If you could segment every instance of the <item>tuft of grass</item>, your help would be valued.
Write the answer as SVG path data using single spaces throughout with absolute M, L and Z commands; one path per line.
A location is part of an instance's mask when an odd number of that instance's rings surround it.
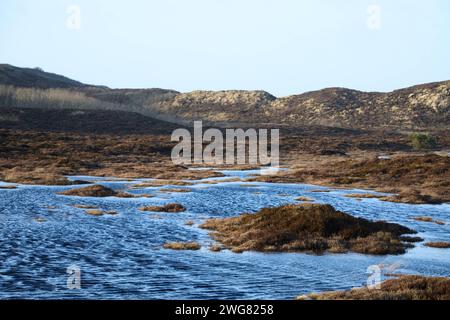
M 218 245 L 214 245 L 210 246 L 209 250 L 213 252 L 220 252 L 222 250 L 222 246 Z
M 82 205 L 77 204 L 73 205 L 73 207 L 81 209 L 97 209 L 97 206 L 91 205 Z
M 415 233 L 415 231 L 401 225 L 384 222 L 374 222 L 361 218 L 357 218 L 336 210 L 330 205 L 315 204 L 286 205 L 278 208 L 265 208 L 255 214 L 247 214 L 237 217 L 221 219 L 210 219 L 200 226 L 205 229 L 213 230 L 212 237 L 226 247 L 234 252 L 252 251 L 271 252 L 307 252 L 322 253 L 326 251 L 330 252 L 339 253 L 350 251 L 361 253 L 378 255 L 387 254 L 401 254 L 412 245 L 404 243 L 400 239 L 401 234 Z
M 317 294 L 312 294 L 296 297 L 300 300 L 450 300 L 450 279 L 443 277 L 402 276 L 395 279 L 387 280 L 381 283 L 380 289 L 376 289 L 367 287 L 354 289 L 347 291 L 326 292 Z
M 420 217 L 415 217 L 413 218 L 414 220 L 422 222 L 435 223 L 439 225 L 445 225 L 445 222 L 441 221 L 435 220 L 431 217 L 423 216 L 418 216 Z
M 142 207 L 138 210 L 143 211 L 162 212 L 173 213 L 182 212 L 186 211 L 186 208 L 180 204 L 174 203 L 170 203 L 163 206 L 148 206 Z
M 159 192 L 164 193 L 189 193 L 193 191 L 191 189 L 181 188 L 167 188 L 165 189 L 160 189 Z
M 4 186 L 0 186 L 0 189 L 10 190 L 15 189 L 17 189 L 17 186 L 13 185 L 2 185 Z
M 119 214 L 115 211 L 106 211 L 97 209 L 93 209 L 91 210 L 85 210 L 85 212 L 89 215 L 96 216 L 111 215 L 115 215 Z
M 308 197 L 300 196 L 302 197 L 299 197 L 295 199 L 296 201 L 307 202 L 312 202 L 315 200 Z
M 88 210 L 84 211 L 89 215 L 96 216 L 103 216 L 104 214 L 103 210 L 95 209 L 91 209 L 93 210 Z
M 348 198 L 368 199 L 373 199 L 382 198 L 383 196 L 372 194 L 348 194 L 344 196 Z
M 450 243 L 448 242 L 429 242 L 424 244 L 425 246 L 435 248 L 442 248 L 442 249 L 446 248 L 450 248 Z
M 134 198 L 135 196 L 131 194 L 123 192 L 118 192 L 114 190 L 104 186 L 100 185 L 92 185 L 94 186 L 83 187 L 85 188 L 73 189 L 69 190 L 58 193 L 60 195 L 72 196 L 87 197 L 111 197 L 130 198 Z
M 199 250 L 201 249 L 201 245 L 196 242 L 167 242 L 169 243 L 165 243 L 163 246 L 164 249 L 177 250 L 192 250 L 194 251 Z

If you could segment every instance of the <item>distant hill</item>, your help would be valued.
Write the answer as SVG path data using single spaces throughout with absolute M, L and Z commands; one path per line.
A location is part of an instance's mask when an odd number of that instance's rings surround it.
M 153 110 L 158 110 L 186 120 L 192 120 L 201 119 L 213 122 L 223 122 L 228 121 L 250 123 L 275 123 L 293 126 L 320 125 L 353 128 L 381 128 L 385 127 L 399 129 L 422 128 L 447 128 L 450 124 L 450 81 L 420 85 L 387 93 L 365 92 L 342 88 L 330 88 L 281 98 L 277 98 L 263 91 L 229 91 L 215 92 L 201 91 L 179 94 L 168 100 L 159 102 L 157 107 L 153 106 Z
M 202 120 L 210 124 L 221 126 L 227 124 L 276 124 L 294 127 L 314 125 L 349 128 L 432 129 L 448 128 L 450 124 L 450 81 L 424 84 L 387 93 L 373 92 L 365 92 L 343 88 L 331 88 L 278 98 L 265 91 L 245 91 L 241 90 L 219 91 L 197 91 L 185 93 L 164 89 L 112 89 L 105 87 L 87 85 L 59 75 L 49 73 L 36 69 L 19 68 L 8 65 L 0 65 L 0 107 L 56 108 L 116 110 L 137 112 L 149 117 L 171 122 L 185 124 L 195 120 Z
M 18 87 L 35 88 L 78 88 L 87 86 L 87 85 L 60 75 L 46 72 L 38 68 L 21 68 L 6 64 L 0 64 L 0 84 L 5 85 L 9 85 Z

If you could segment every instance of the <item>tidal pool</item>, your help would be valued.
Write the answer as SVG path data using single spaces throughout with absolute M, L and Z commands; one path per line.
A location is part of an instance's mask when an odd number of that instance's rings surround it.
M 401 256 L 374 256 L 350 253 L 315 255 L 295 253 L 250 253 L 236 254 L 229 251 L 211 252 L 208 248 L 214 241 L 198 225 L 208 218 L 235 216 L 245 212 L 255 212 L 264 207 L 295 203 L 295 198 L 302 196 L 314 199 L 318 203 L 327 203 L 342 211 L 365 218 L 399 223 L 418 231 L 418 235 L 428 241 L 450 241 L 450 205 L 413 205 L 383 202 L 376 199 L 358 199 L 344 197 L 350 193 L 367 193 L 363 190 L 333 190 L 323 193 L 311 192 L 320 189 L 329 189 L 312 185 L 223 182 L 216 178 L 218 184 L 204 184 L 199 181 L 193 186 L 181 187 L 192 189 L 191 193 L 159 193 L 158 189 L 173 188 L 177 186 L 139 189 L 127 189 L 141 180 L 126 181 L 103 178 L 79 176 L 70 178 L 86 180 L 135 194 L 155 194 L 155 198 L 87 198 L 60 196 L 57 192 L 81 186 L 32 186 L 18 185 L 17 189 L 0 189 L 0 299 L 291 299 L 300 294 L 349 288 L 365 285 L 373 266 L 383 267 L 381 272 L 441 276 L 450 276 L 450 250 L 424 247 L 421 242 Z M 144 205 L 160 205 L 176 201 L 188 209 L 178 214 L 142 212 L 137 209 Z M 204 247 L 198 251 L 174 251 L 162 249 L 162 245 L 169 241 L 197 241 Z M 67 269 L 70 265 L 80 268 L 81 289 L 71 289 L 67 285 L 68 278 Z M 119 215 L 95 217 L 72 205 L 91 205 L 100 209 L 117 211 Z M 412 220 L 417 216 L 429 216 L 447 224 L 440 225 Z M 259 171 L 223 171 L 227 177 L 244 177 Z M 184 225 L 189 220 L 195 221 L 195 226 Z

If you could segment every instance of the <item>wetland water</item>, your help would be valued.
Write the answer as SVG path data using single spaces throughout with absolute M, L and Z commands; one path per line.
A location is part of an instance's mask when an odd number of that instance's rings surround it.
M 29 299 L 116 299 L 291 299 L 300 294 L 330 290 L 347 289 L 365 284 L 369 275 L 367 268 L 373 265 L 396 265 L 389 273 L 450 276 L 450 250 L 424 247 L 421 242 L 401 256 L 374 256 L 350 253 L 315 255 L 292 253 L 269 254 L 249 252 L 236 254 L 229 251 L 211 252 L 208 248 L 213 242 L 205 231 L 197 226 L 208 218 L 236 216 L 244 212 L 255 212 L 264 207 L 295 203 L 295 197 L 304 196 L 314 199 L 318 203 L 327 203 L 342 211 L 364 218 L 394 222 L 413 228 L 426 241 L 450 241 L 450 205 L 413 205 L 383 202 L 376 199 L 358 199 L 344 197 L 350 193 L 366 193 L 361 190 L 334 190 L 322 193 L 312 191 L 325 188 L 308 185 L 226 182 L 215 184 L 204 184 L 200 181 L 192 186 L 178 187 L 192 189 L 191 193 L 162 193 L 157 190 L 176 186 L 139 189 L 127 189 L 140 180 L 128 181 L 83 176 L 70 178 L 86 180 L 135 194 L 155 194 L 155 198 L 86 198 L 62 196 L 55 193 L 81 186 L 30 186 L 18 185 L 18 189 L 0 189 L 0 299 L 22 298 Z M 187 211 L 180 214 L 141 212 L 137 208 L 147 205 L 160 205 L 175 201 L 186 207 Z M 162 245 L 169 241 L 198 241 L 203 247 L 198 251 L 174 251 L 162 249 Z M 81 290 L 67 289 L 67 267 L 77 265 L 81 270 Z M 117 211 L 119 215 L 91 216 L 72 205 L 92 205 L 100 209 Z M 414 216 L 430 216 L 447 224 L 443 225 L 415 221 Z M 222 171 L 229 177 L 245 177 L 254 171 Z M 195 226 L 184 225 L 189 220 L 195 221 Z

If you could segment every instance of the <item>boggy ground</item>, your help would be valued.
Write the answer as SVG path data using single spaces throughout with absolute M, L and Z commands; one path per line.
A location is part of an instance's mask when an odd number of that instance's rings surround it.
M 395 279 L 391 279 L 381 283 L 380 288 L 371 288 L 367 287 L 354 289 L 347 291 L 324 292 L 324 293 L 304 295 L 297 298 L 300 300 L 450 300 L 450 278 L 438 277 L 406 276 L 401 276 Z
M 401 235 L 415 233 L 415 231 L 401 225 L 384 222 L 374 222 L 361 218 L 357 218 L 345 213 L 337 211 L 330 205 L 312 204 L 302 204 L 284 206 L 276 208 L 265 208 L 255 214 L 246 214 L 236 217 L 221 219 L 210 219 L 200 227 L 214 231 L 210 235 L 227 248 L 235 252 L 251 251 L 272 252 L 307 252 L 322 253 L 326 251 L 336 253 L 344 253 L 350 251 L 367 254 L 402 254 L 411 245 L 401 241 Z
M 364 158 L 354 159 L 348 158 L 325 161 L 312 161 L 304 162 L 304 165 L 294 165 L 292 169 L 274 176 L 264 176 L 253 179 L 259 181 L 283 183 L 306 183 L 337 187 L 352 188 L 365 188 L 372 189 L 382 192 L 397 194 L 389 197 L 380 197 L 381 200 L 417 204 L 422 204 L 426 203 L 435 204 L 450 202 L 450 157 L 434 154 L 403 154 L 393 155 L 391 159 L 381 159 L 374 155 Z
M 180 126 L 125 112 L 87 111 L 65 110 L 4 108 L 5 117 L 0 117 L 0 154 L 0 180 L 16 183 L 31 184 L 62 185 L 73 184 L 64 177 L 72 175 L 112 176 L 123 178 L 150 178 L 170 180 L 199 179 L 223 175 L 212 170 L 193 170 L 173 164 L 170 157 L 175 142 L 170 141 L 172 130 Z M 438 203 L 450 201 L 450 158 L 432 155 L 432 151 L 418 153 L 412 150 L 407 133 L 343 129 L 318 126 L 292 128 L 281 126 L 280 131 L 280 148 L 281 164 L 292 169 L 277 176 L 257 178 L 269 182 L 294 182 L 349 187 L 371 188 L 400 195 L 385 200 L 414 203 Z M 450 131 L 432 132 L 437 139 L 436 151 L 450 149 Z M 392 160 L 379 160 L 378 155 L 389 155 Z M 227 169 L 240 168 L 251 168 L 252 166 L 226 166 Z M 267 125 L 266 128 L 276 128 L 276 125 Z
M 124 135 L 69 133 L 65 132 L 43 132 L 0 129 L 0 180 L 17 183 L 30 184 L 57 185 L 65 185 L 74 184 L 64 177 L 70 175 L 110 176 L 124 178 L 147 178 L 176 180 L 185 179 L 197 179 L 222 176 L 222 174 L 209 170 L 189 170 L 185 167 L 175 165 L 171 162 L 170 155 L 174 143 L 170 142 L 170 135 Z

